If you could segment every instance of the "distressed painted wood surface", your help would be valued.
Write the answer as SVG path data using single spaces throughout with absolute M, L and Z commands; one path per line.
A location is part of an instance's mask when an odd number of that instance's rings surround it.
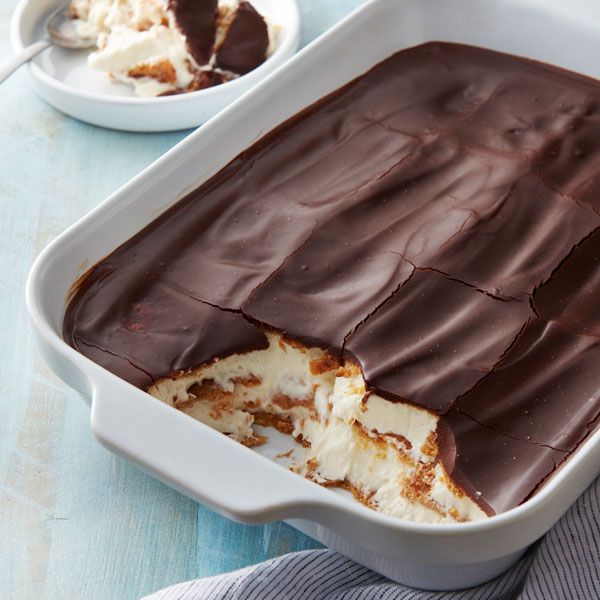
M 0 86 L 0 599 L 132 599 L 181 580 L 227 571 L 294 550 L 314 547 L 318 544 L 280 523 L 251 528 L 230 522 L 163 485 L 100 447 L 91 437 L 88 407 L 47 369 L 36 352 L 27 326 L 24 298 L 25 278 L 35 257 L 49 241 L 187 134 L 131 134 L 104 130 L 69 119 L 36 98 L 22 71 Z M 304 21 L 303 40 L 305 44 L 358 5 L 363 0 L 300 0 Z M 11 55 L 8 39 L 9 21 L 17 0 L 0 1 L 0 60 Z

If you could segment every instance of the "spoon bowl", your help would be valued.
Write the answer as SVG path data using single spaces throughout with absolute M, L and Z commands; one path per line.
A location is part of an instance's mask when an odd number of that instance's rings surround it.
M 97 42 L 97 36 L 85 37 L 79 35 L 73 19 L 70 14 L 68 6 L 63 6 L 52 13 L 46 23 L 46 29 L 53 43 L 62 47 L 72 49 L 80 49 L 89 48 L 95 46 Z
M 46 49 L 53 45 L 60 46 L 69 49 L 80 49 L 89 48 L 96 45 L 97 37 L 83 37 L 78 34 L 69 12 L 68 6 L 62 5 L 52 13 L 47 20 L 45 28 L 48 37 L 31 44 L 24 48 L 13 57 L 0 64 L 0 84 L 21 66 L 26 63 Z

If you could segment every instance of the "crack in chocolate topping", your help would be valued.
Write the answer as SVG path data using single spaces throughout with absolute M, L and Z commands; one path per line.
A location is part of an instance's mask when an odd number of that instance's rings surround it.
M 92 269 L 66 309 L 64 338 L 82 353 L 137 386 L 222 356 L 268 347 L 263 329 L 275 329 L 294 339 L 326 348 L 361 365 L 369 390 L 391 400 L 409 402 L 439 414 L 438 437 L 439 457 L 451 477 L 491 515 L 524 502 L 584 440 L 600 419 L 600 315 L 596 305 L 600 285 L 600 82 L 547 65 L 468 46 L 432 43 L 399 52 L 275 129 Z
M 96 361 L 102 361 L 107 355 L 111 357 L 111 371 L 116 374 L 132 383 L 138 387 L 147 388 L 155 381 L 151 374 L 145 371 L 140 367 L 134 364 L 131 360 L 105 348 L 100 347 L 75 337 L 75 341 L 78 346 L 87 348 L 86 355 L 94 360 L 94 356 L 100 357 Z

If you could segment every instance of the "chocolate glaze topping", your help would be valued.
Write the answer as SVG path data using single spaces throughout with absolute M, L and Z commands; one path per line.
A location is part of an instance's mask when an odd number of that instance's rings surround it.
M 597 424 L 600 411 L 600 311 L 596 306 L 600 282 L 600 83 L 553 67 L 468 46 L 434 43 L 402 51 L 273 131 L 92 269 L 66 310 L 64 338 L 82 353 L 139 387 L 220 356 L 267 347 L 263 328 L 275 328 L 290 337 L 327 348 L 360 364 L 370 390 L 387 398 L 409 402 L 439 414 L 439 456 L 451 476 L 489 513 L 503 511 L 526 500 Z
M 199 65 L 207 64 L 210 59 L 215 40 L 217 19 L 218 0 L 169 0 L 168 6 L 173 12 L 177 24 L 182 33 L 186 36 L 187 43 L 190 53 Z
M 242 0 L 235 9 L 229 23 L 223 23 L 224 17 L 219 16 L 218 0 L 169 0 L 168 5 L 174 15 L 178 27 L 185 36 L 190 53 L 200 66 L 208 64 L 215 50 L 215 65 L 223 70 L 233 74 L 242 75 L 254 69 L 266 60 L 269 43 L 269 31 L 265 21 L 249 2 Z M 194 82 L 192 89 L 201 89 L 221 83 L 227 79 L 212 71 L 202 71 Z M 215 47 L 217 28 L 222 26 L 225 28 L 224 37 Z
M 157 273 L 138 273 L 132 280 L 122 264 L 108 257 L 102 264 L 97 266 L 78 291 L 80 301 L 72 303 L 65 317 L 64 328 L 72 345 L 116 374 L 140 387 L 147 387 L 157 378 L 231 354 L 268 347 L 268 341 L 263 333 L 237 313 L 219 309 L 192 297 L 160 279 Z M 131 254 L 131 270 L 136 271 L 138 267 L 135 254 Z
M 440 458 L 446 470 L 455 482 L 459 485 L 489 514 L 499 513 L 514 507 L 525 501 L 560 464 L 566 454 L 550 448 L 541 446 L 506 436 L 460 412 L 453 410 L 441 419 L 438 429 L 438 444 L 441 448 Z
M 596 230 L 587 238 L 577 245 L 549 280 L 537 290 L 534 296 L 535 310 L 542 318 L 559 322 L 562 327 L 580 335 L 586 335 L 600 338 L 600 230 Z
M 233 19 L 226 32 L 225 37 L 216 54 L 216 65 L 222 69 L 240 74 L 244 74 L 254 69 L 265 61 L 269 42 L 269 35 L 267 25 L 263 18 L 249 2 L 241 1 L 237 9 Z
M 524 325 L 534 315 L 526 302 L 503 302 L 437 272 L 428 270 L 418 270 L 386 302 L 349 337 L 346 348 L 358 361 L 369 384 L 382 395 L 394 398 L 400 397 L 433 411 L 443 412 L 452 407 L 457 397 L 466 392 L 489 371 L 509 348 Z

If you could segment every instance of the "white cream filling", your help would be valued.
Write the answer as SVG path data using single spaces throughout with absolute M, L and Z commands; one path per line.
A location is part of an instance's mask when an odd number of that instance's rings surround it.
M 447 482 L 448 478 L 442 466 L 438 463 L 435 467 L 435 476 L 430 493 L 431 498 L 439 504 L 454 510 L 468 521 L 473 521 L 478 520 L 487 516 L 468 496 L 455 494 Z
M 172 11 L 168 9 L 166 0 L 71 0 L 71 10 L 77 17 L 75 24 L 77 32 L 83 37 L 98 37 L 97 50 L 89 55 L 88 62 L 93 68 L 108 73 L 114 80 L 130 84 L 137 96 L 156 96 L 170 91 L 185 89 L 192 83 L 196 71 L 210 69 L 214 64 L 214 53 L 206 65 L 198 65 L 188 50 L 185 37 L 178 29 Z M 131 73 L 153 66 L 168 63 L 175 71 L 175 81 L 163 81 L 154 76 L 132 76 Z M 266 19 L 269 30 L 270 42 L 268 56 L 274 51 L 280 28 Z M 239 0 L 221 0 L 219 6 L 222 14 L 236 9 Z M 217 31 L 217 39 L 224 37 L 224 31 Z
M 433 459 L 427 452 L 427 445 L 429 437 L 435 432 L 437 425 L 437 417 L 431 413 L 407 403 L 388 401 L 375 394 L 367 394 L 364 379 L 358 370 L 349 377 L 340 377 L 336 378 L 332 399 L 332 414 L 348 424 L 358 422 L 366 429 L 379 433 L 381 435 L 392 434 L 388 437 L 398 436 L 408 441 L 408 446 L 400 439 L 394 440 L 397 444 L 411 454 L 414 459 L 429 462 Z
M 126 27 L 135 31 L 145 29 L 152 25 L 159 25 L 163 22 L 166 12 L 166 3 L 162 0 L 71 0 L 71 10 L 78 17 L 75 23 L 79 33 L 88 37 L 96 36 L 102 33 L 108 33 L 116 26 Z
M 187 50 L 184 37 L 178 30 L 156 25 L 145 31 L 133 31 L 121 25 L 113 27 L 110 34 L 101 34 L 99 39 L 102 49 L 90 54 L 87 62 L 97 70 L 110 72 L 114 79 L 133 85 L 137 96 L 155 96 L 174 89 L 182 89 L 188 86 L 194 78 L 194 74 L 190 68 L 190 56 Z M 168 64 L 174 69 L 175 80 L 171 82 L 163 81 L 153 77 L 131 77 L 131 71 L 144 65 Z
M 318 462 L 318 469 L 314 480 L 321 483 L 329 481 L 344 480 L 352 483 L 359 482 L 363 493 L 370 491 L 375 492 L 369 499 L 371 503 L 383 512 L 413 521 L 422 522 L 440 522 L 453 520 L 419 502 L 415 502 L 405 496 L 403 483 L 414 473 L 414 468 L 394 447 L 384 448 L 360 434 L 339 420 L 335 420 L 326 427 L 315 426 L 308 453 Z M 306 463 L 296 470 L 305 475 L 310 475 L 306 468 Z
M 437 421 L 436 415 L 406 403 L 389 401 L 374 394 L 367 395 L 364 379 L 356 365 L 348 364 L 340 368 L 320 348 L 306 348 L 283 339 L 278 333 L 268 333 L 269 345 L 267 349 L 227 357 L 159 381 L 148 390 L 155 397 L 241 442 L 250 443 L 256 442 L 253 426 L 256 412 L 285 419 L 296 438 L 302 439 L 307 446 L 299 453 L 304 455 L 293 466 L 293 470 L 322 484 L 345 484 L 371 506 L 386 513 L 418 522 L 445 522 L 483 519 L 487 516 L 472 500 L 451 483 L 440 463 L 436 463 L 433 442 Z M 189 389 L 196 384 L 208 384 L 206 397 L 196 397 Z

